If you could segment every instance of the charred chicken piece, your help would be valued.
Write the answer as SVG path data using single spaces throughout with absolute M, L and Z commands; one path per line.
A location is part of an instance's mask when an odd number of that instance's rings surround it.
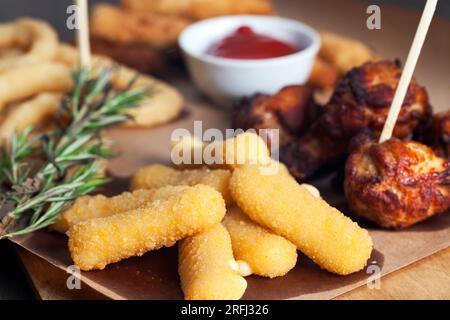
M 156 72 L 160 72 L 168 63 L 168 56 L 167 52 L 153 48 L 148 45 L 136 43 L 124 44 L 119 44 L 110 42 L 96 37 L 90 39 L 92 51 L 97 54 L 106 55 L 119 62 L 131 67 L 144 73 L 154 74 Z
M 380 145 L 374 141 L 360 140 L 347 160 L 345 172 L 345 192 L 351 211 L 376 223 L 381 227 L 398 229 L 407 227 L 424 220 L 436 214 L 444 212 L 450 209 L 450 161 L 437 156 L 432 149 L 420 143 L 412 141 L 404 141 L 394 138 Z
M 167 72 L 175 71 L 183 67 L 183 63 L 180 50 L 176 47 L 160 48 L 155 48 L 148 44 L 142 43 L 116 43 L 96 37 L 91 37 L 90 40 L 92 53 L 108 56 L 115 61 L 137 70 L 145 74 L 160 75 L 162 76 L 167 75 Z
M 282 144 L 292 140 L 295 135 L 299 135 L 307 130 L 312 120 L 316 108 L 313 102 L 313 91 L 311 87 L 307 85 L 295 85 L 286 87 L 273 96 L 259 94 L 249 99 L 244 100 L 241 104 L 237 105 L 233 112 L 233 127 L 246 130 L 251 129 L 280 129 L 280 143 Z
M 432 135 L 432 139 L 431 143 L 435 151 L 438 155 L 446 158 L 450 158 L 450 110 L 445 112 L 439 113 L 434 116 L 433 122 Z
M 385 122 L 402 70 L 396 63 L 388 61 L 376 61 L 367 63 L 348 72 L 340 81 L 330 101 L 323 109 L 322 113 L 305 134 L 291 140 L 281 148 L 280 157 L 296 178 L 301 179 L 311 176 L 319 169 L 325 166 L 334 164 L 346 156 L 350 140 L 362 130 L 368 128 L 379 136 Z M 413 80 L 410 85 L 394 131 L 394 136 L 400 138 L 408 138 L 431 117 L 432 113 L 426 90 Z

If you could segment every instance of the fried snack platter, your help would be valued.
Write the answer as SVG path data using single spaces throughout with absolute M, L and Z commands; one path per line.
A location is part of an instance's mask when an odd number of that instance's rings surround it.
M 179 55 L 176 43 L 179 34 L 187 26 L 197 21 L 218 16 L 242 14 L 259 14 L 263 15 L 274 14 L 271 0 L 218 0 L 214 1 L 196 0 L 181 1 L 177 0 L 159 0 L 153 1 L 129 0 L 122 0 L 116 5 L 101 3 L 94 6 L 91 15 L 91 44 L 94 52 L 107 54 L 116 60 L 133 67 L 143 72 L 158 72 L 170 68 Z
M 104 270 L 82 273 L 85 283 L 112 298 L 181 298 L 182 294 L 179 288 L 179 282 L 176 268 L 177 252 L 172 248 L 146 254 L 139 258 L 133 258 L 111 265 Z M 176 86 L 183 89 L 189 101 L 189 116 L 167 127 L 157 128 L 151 131 L 141 129 L 125 130 L 113 130 L 110 135 L 119 141 L 118 149 L 124 154 L 111 164 L 111 170 L 117 176 L 127 177 L 144 165 L 163 162 L 168 164 L 169 144 L 165 143 L 149 146 L 149 141 L 168 141 L 172 130 L 179 127 L 189 127 L 194 119 L 202 119 L 209 127 L 228 127 L 228 116 L 219 111 L 209 109 L 202 100 L 197 100 L 193 89 L 183 78 Z M 300 254 L 296 267 L 283 278 L 267 279 L 254 276 L 247 278 L 248 287 L 244 298 L 266 298 L 270 299 L 293 298 L 331 298 L 354 287 L 364 284 L 369 274 L 362 272 L 346 277 L 335 276 L 321 270 L 307 258 Z M 369 228 L 374 242 L 375 249 L 369 262 L 375 261 L 385 274 L 447 246 L 450 221 L 442 215 L 408 230 L 395 233 Z M 66 252 L 61 249 L 65 247 L 65 239 L 53 233 L 39 232 L 39 240 L 34 235 L 18 241 L 63 270 L 72 263 Z M 321 190 L 322 196 L 331 204 L 348 213 L 342 193 L 331 185 L 332 176 L 324 176 L 312 182 Z M 117 179 L 110 188 L 104 191 L 109 195 L 118 194 L 127 188 L 129 181 Z M 222 239 L 219 231 L 216 235 L 210 236 Z M 398 256 L 401 251 L 402 257 Z
M 14 21 L 0 24 L 0 32 L 5 34 L 0 44 L 0 136 L 2 141 L 10 140 L 14 131 L 21 131 L 31 126 L 38 130 L 46 130 L 48 126 L 54 126 L 52 119 L 58 108 L 62 94 L 69 92 L 73 88 L 72 70 L 78 66 L 78 53 L 74 47 L 59 42 L 56 32 L 49 24 L 41 20 L 30 18 L 19 18 Z M 179 115 L 183 106 L 183 98 L 177 90 L 164 82 L 147 75 L 141 75 L 138 81 L 134 83 L 135 87 L 146 87 L 153 92 L 152 99 L 148 98 L 129 113 L 134 118 L 124 125 L 148 127 L 168 122 Z M 137 72 L 124 66 L 117 68 L 113 66 L 118 66 L 116 62 L 104 56 L 96 55 L 93 59 L 93 64 L 98 68 L 102 67 L 113 68 L 113 84 L 114 90 L 120 90 L 126 87 Z
M 183 77 L 178 77 L 176 84 L 187 98 L 187 115 L 173 123 L 151 129 L 113 129 L 108 134 L 118 142 L 117 149 L 122 155 L 110 163 L 110 170 L 116 179 L 101 193 L 111 197 L 129 189 L 130 181 L 129 177 L 143 167 L 157 163 L 170 165 L 170 135 L 174 129 L 182 127 L 192 130 L 193 121 L 201 119 L 205 127 L 224 128 L 228 127 L 229 117 L 225 112 L 210 108 L 207 102 L 197 95 L 189 81 Z M 178 251 L 177 246 L 147 253 L 140 257 L 134 257 L 112 264 L 101 270 L 82 272 L 82 283 L 113 299 L 183 299 L 178 272 Z M 365 284 L 370 275 L 363 271 L 347 276 L 338 276 L 321 269 L 307 257 L 298 252 L 297 264 L 284 276 L 271 279 L 254 275 L 245 278 L 248 286 L 242 299 L 330 299 Z M 450 245 L 450 215 L 440 215 L 423 223 L 403 231 L 387 231 L 368 225 L 354 217 L 350 217 L 363 227 L 367 227 L 374 243 L 374 249 L 369 260 L 369 265 L 374 262 L 381 267 L 381 274 L 385 275 L 413 262 L 430 255 Z M 73 263 L 67 248 L 67 238 L 55 232 L 40 231 L 34 234 L 14 240 L 19 244 L 58 268 L 63 272 Z M 328 203 L 344 212 L 349 212 L 343 192 L 334 187 L 335 174 L 323 176 L 310 182 L 320 189 L 320 194 Z M 148 141 L 161 141 L 157 145 Z M 285 255 L 290 255 L 287 247 Z

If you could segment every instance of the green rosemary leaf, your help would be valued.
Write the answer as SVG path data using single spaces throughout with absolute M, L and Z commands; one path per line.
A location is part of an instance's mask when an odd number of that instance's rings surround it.
M 0 147 L 0 183 L 6 188 L 6 200 L 14 203 L 14 207 L 0 220 L 0 238 L 22 235 L 47 227 L 57 219 L 61 211 L 76 198 L 94 191 L 110 180 L 99 174 L 98 160 L 113 156 L 110 142 L 101 138 L 101 131 L 108 127 L 128 120 L 127 110 L 136 106 L 147 96 L 146 88 L 131 89 L 137 77 L 130 79 L 129 86 L 123 90 L 114 92 L 110 82 L 112 74 L 111 69 L 102 69 L 95 72 L 98 76 L 93 76 L 94 70 L 78 70 L 73 73 L 74 85 L 72 92 L 61 99 L 61 107 L 55 119 L 68 119 L 57 123 L 56 129 L 46 134 L 35 133 L 31 127 L 18 134 L 14 134 L 10 142 Z M 31 170 L 29 163 L 30 158 L 42 159 L 44 163 L 38 168 Z

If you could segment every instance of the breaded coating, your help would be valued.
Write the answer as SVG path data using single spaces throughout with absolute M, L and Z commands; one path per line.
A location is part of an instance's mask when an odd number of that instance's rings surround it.
M 178 269 L 180 277 L 182 289 L 186 300 L 239 300 L 243 295 L 247 286 L 247 282 L 233 267 L 236 263 L 234 259 L 230 236 L 224 226 L 217 224 L 207 231 L 183 240 L 179 244 L 179 264 Z
M 195 166 L 203 164 L 211 168 L 223 168 L 231 170 L 242 165 L 251 164 L 267 165 L 271 164 L 270 151 L 265 142 L 259 135 L 251 131 L 247 131 L 225 140 L 210 142 L 204 142 L 193 136 L 182 137 L 179 141 L 175 141 L 172 146 L 172 156 L 183 160 L 189 162 Z M 184 163 L 180 165 L 187 165 L 190 163 Z
M 213 1 L 207 0 L 193 0 L 188 13 L 189 16 L 196 20 L 207 19 L 212 17 L 228 15 L 250 14 L 267 15 L 273 14 L 273 9 L 270 1 L 264 0 L 217 0 Z
M 141 168 L 132 178 L 130 187 L 132 190 L 158 188 L 165 186 L 175 186 L 184 185 L 191 186 L 199 184 L 210 186 L 221 193 L 227 204 L 231 204 L 232 200 L 230 195 L 228 186 L 231 175 L 230 171 L 226 170 L 211 170 L 207 168 L 188 170 L 179 170 L 163 165 L 157 164 Z
M 91 29 L 94 36 L 115 43 L 125 44 L 134 43 L 143 43 L 156 48 L 169 48 L 175 46 L 179 35 L 184 28 L 189 25 L 190 20 L 179 16 L 168 15 L 166 16 L 147 12 L 133 13 L 116 6 L 107 4 L 98 4 L 93 7 L 90 22 Z
M 44 92 L 38 94 L 34 97 L 10 108 L 5 114 L 2 114 L 0 122 L 0 137 L 1 143 L 11 141 L 14 132 L 19 133 L 29 127 L 33 127 L 36 131 L 44 128 L 51 122 L 52 122 L 61 102 L 61 94 L 57 93 L 48 93 Z
M 301 186 L 308 190 L 310 193 L 316 197 L 320 198 L 321 197 L 320 192 L 317 188 L 312 185 L 303 183 L 302 185 L 301 183 Z
M 174 62 L 173 60 L 177 53 L 172 51 L 168 53 L 164 50 L 154 48 L 147 44 L 143 43 L 127 43 L 123 44 L 109 41 L 93 35 L 90 39 L 91 50 L 94 55 L 104 55 L 109 57 L 118 63 L 129 67 L 138 71 L 143 74 L 156 74 L 163 71 Z
M 322 32 L 321 35 L 322 44 L 319 55 L 323 60 L 331 64 L 338 69 L 341 74 L 344 74 L 354 67 L 357 67 L 369 61 L 375 61 L 377 58 L 376 54 L 365 44 L 359 41 L 329 32 Z
M 228 210 L 223 222 L 229 233 L 232 241 L 233 251 L 234 256 L 237 260 L 241 260 L 247 262 L 251 269 L 252 273 L 261 276 L 273 278 L 287 274 L 291 269 L 295 267 L 297 260 L 297 247 L 289 241 L 260 226 L 252 221 L 236 206 Z
M 70 69 L 63 64 L 50 62 L 39 63 L 19 66 L 1 73 L 0 76 L 0 111 L 8 104 L 18 102 L 44 92 L 54 93 L 59 92 L 68 92 L 72 87 L 72 75 Z
M 245 132 L 234 137 L 217 143 L 223 146 L 223 160 L 227 167 L 235 168 L 247 164 L 257 164 L 261 165 L 265 164 L 269 164 L 271 160 L 270 156 L 270 152 L 264 140 L 257 134 L 253 132 Z
M 107 265 L 134 256 L 140 256 L 149 251 L 174 245 L 176 241 L 196 234 L 205 231 L 222 220 L 226 211 L 224 201 L 220 193 L 210 187 L 202 185 L 198 185 L 191 187 L 171 187 L 179 191 L 163 200 L 157 200 L 143 207 L 107 217 L 87 220 L 71 227 L 68 232 L 69 240 L 68 244 L 71 256 L 75 264 L 82 270 L 102 269 Z
M 139 76 L 133 84 L 130 89 L 145 88 L 152 92 L 151 97 L 142 100 L 139 105 L 133 108 L 127 112 L 132 118 L 123 125 L 129 126 L 148 127 L 164 123 L 174 119 L 179 115 L 183 107 L 184 102 L 181 93 L 174 87 L 149 75 L 139 74 Z M 105 56 L 97 55 L 92 55 L 92 65 L 96 66 L 94 72 L 102 67 L 108 68 L 113 70 L 111 81 L 113 87 L 117 90 L 122 90 L 128 87 L 129 81 L 135 77 L 136 71 L 123 65 L 118 68 L 116 62 Z M 79 54 L 75 47 L 65 44 L 61 44 L 58 49 L 56 60 L 72 68 L 78 68 Z
M 273 7 L 270 0 L 150 0 L 121 0 L 122 7 L 134 13 L 153 13 L 159 15 L 177 15 L 194 20 L 199 20 L 218 16 L 244 14 L 252 14 L 267 15 L 273 13 Z
M 190 134 L 182 136 L 178 139 L 171 140 L 171 157 L 172 161 L 177 168 L 201 168 L 205 166 L 203 157 L 197 164 L 196 157 L 203 156 L 203 149 L 205 145 L 201 138 L 195 136 L 195 135 Z
M 345 275 L 364 269 L 372 250 L 372 240 L 366 229 L 360 228 L 357 224 L 321 199 L 314 196 L 305 188 L 299 185 L 293 178 L 283 174 L 269 175 L 262 174 L 260 168 L 253 166 L 245 166 L 234 171 L 230 182 L 230 190 L 234 199 L 241 209 L 254 221 L 291 241 L 305 254 L 321 267 L 336 274 Z
M 123 192 L 122 194 L 112 197 L 107 197 L 103 195 L 98 195 L 92 196 L 88 195 L 78 198 L 73 205 L 60 216 L 56 222 L 52 225 L 52 229 L 59 232 L 64 233 L 72 226 L 83 221 L 95 218 L 107 217 L 112 215 L 139 208 L 147 204 L 152 201 L 165 199 L 170 196 L 178 193 L 183 189 L 170 187 L 165 187 L 161 188 L 148 190 L 137 190 L 131 193 L 129 192 Z

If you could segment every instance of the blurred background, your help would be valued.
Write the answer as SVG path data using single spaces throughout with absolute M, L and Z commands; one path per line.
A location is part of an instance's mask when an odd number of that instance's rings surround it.
M 70 0 L 2 0 L 0 6 L 0 21 L 7 21 L 24 15 L 38 17 L 48 20 L 58 29 L 63 40 L 71 40 L 73 36 L 71 32 L 65 28 L 66 10 L 68 5 L 74 2 Z M 338 1 L 334 0 L 315 0 L 314 3 L 319 4 L 323 3 L 327 11 L 333 5 L 340 10 L 342 10 L 342 4 L 354 2 L 368 5 L 375 4 L 383 6 L 397 6 L 416 11 L 422 10 L 425 4 L 426 0 L 342 0 Z M 450 0 L 440 0 L 438 6 L 437 15 L 450 20 Z M 121 0 L 89 0 L 90 5 L 102 2 L 115 3 L 119 3 Z M 304 3 L 306 7 L 310 0 L 296 0 L 297 3 Z M 275 0 L 276 5 L 284 2 L 288 2 L 291 0 Z
M 417 9 L 421 9 L 423 8 L 426 1 L 424 0 L 379 0 L 375 1 L 363 0 L 358 0 L 360 1 L 372 4 L 381 4 L 396 5 L 400 6 L 413 8 Z M 446 0 L 440 0 L 438 5 L 437 14 L 441 16 L 446 17 L 450 20 L 450 1 Z

